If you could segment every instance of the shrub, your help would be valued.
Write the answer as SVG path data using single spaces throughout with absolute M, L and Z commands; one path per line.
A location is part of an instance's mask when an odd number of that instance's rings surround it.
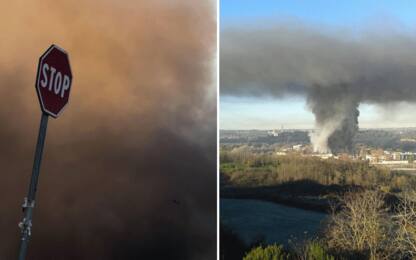
M 336 259 L 331 255 L 327 253 L 323 246 L 317 241 L 312 241 L 308 243 L 306 247 L 306 259 L 309 260 L 332 260 Z
M 288 260 L 290 256 L 283 250 L 282 246 L 274 244 L 275 245 L 270 245 L 264 248 L 261 246 L 254 248 L 249 252 L 247 254 L 243 259 L 244 260 Z

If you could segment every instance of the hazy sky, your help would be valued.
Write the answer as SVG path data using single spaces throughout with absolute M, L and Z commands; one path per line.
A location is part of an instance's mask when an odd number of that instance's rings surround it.
M 342 1 L 319 0 L 315 1 L 277 1 L 267 0 L 249 1 L 221 0 L 221 30 L 228 27 L 242 26 L 267 23 L 273 21 L 295 20 L 306 24 L 317 25 L 335 29 L 364 30 L 369 27 L 378 29 L 384 26 L 393 26 L 408 30 L 415 31 L 416 25 L 416 15 L 411 11 L 416 9 L 416 1 Z M 248 98 L 220 97 L 220 129 L 266 129 L 283 127 L 288 128 L 314 128 L 314 116 L 306 107 L 305 98 L 278 99 L 280 100 Z M 389 107 L 381 107 L 369 104 L 361 104 L 359 121 L 360 127 L 398 127 L 409 126 L 416 127 L 416 115 L 410 111 L 416 111 L 416 104 L 396 104 Z

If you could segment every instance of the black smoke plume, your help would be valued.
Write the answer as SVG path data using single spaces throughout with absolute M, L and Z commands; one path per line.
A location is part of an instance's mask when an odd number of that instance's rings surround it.
M 321 152 L 353 152 L 352 141 L 358 128 L 359 104 L 366 103 L 381 105 L 416 101 L 416 35 L 414 31 L 390 27 L 352 31 L 331 28 L 307 26 L 297 22 L 283 22 L 265 26 L 253 25 L 246 28 L 237 27 L 224 29 L 221 33 L 221 46 L 220 75 L 221 95 L 242 96 L 271 96 L 277 98 L 293 95 L 306 96 L 308 107 L 315 115 L 316 130 L 310 137 L 315 150 Z

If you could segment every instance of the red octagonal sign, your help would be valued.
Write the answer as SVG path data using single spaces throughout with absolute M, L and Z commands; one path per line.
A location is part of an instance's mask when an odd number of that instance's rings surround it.
M 36 83 L 36 88 L 41 107 L 43 112 L 55 118 L 59 116 L 68 102 L 71 88 L 72 78 L 68 55 L 65 50 L 55 45 L 51 45 L 44 54 L 40 57 L 39 62 Z

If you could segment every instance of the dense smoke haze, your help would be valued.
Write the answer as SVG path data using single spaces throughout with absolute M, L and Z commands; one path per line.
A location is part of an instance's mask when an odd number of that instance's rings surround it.
M 296 95 L 306 97 L 308 107 L 315 116 L 316 130 L 310 137 L 316 152 L 352 152 L 353 148 L 352 143 L 354 136 L 358 129 L 359 103 L 369 103 L 383 106 L 403 102 L 416 102 L 416 32 L 393 27 L 378 29 L 351 30 L 309 26 L 296 22 L 283 22 L 264 27 L 257 26 L 227 28 L 221 32 L 220 66 L 221 96 L 238 96 L 283 98 Z
M 22 218 L 21 205 L 28 189 L 41 112 L 34 87 L 39 56 L 53 43 L 65 48 L 69 54 L 73 76 L 71 95 L 68 105 L 59 119 L 49 121 L 35 209 L 28 259 L 213 259 L 216 255 L 216 108 L 214 63 L 216 40 L 216 7 L 214 1 L 159 0 L 149 1 L 18 1 L 0 1 L 0 89 L 1 97 L 0 122 L 1 163 L 0 198 L 0 259 L 16 259 L 20 235 L 17 224 Z

